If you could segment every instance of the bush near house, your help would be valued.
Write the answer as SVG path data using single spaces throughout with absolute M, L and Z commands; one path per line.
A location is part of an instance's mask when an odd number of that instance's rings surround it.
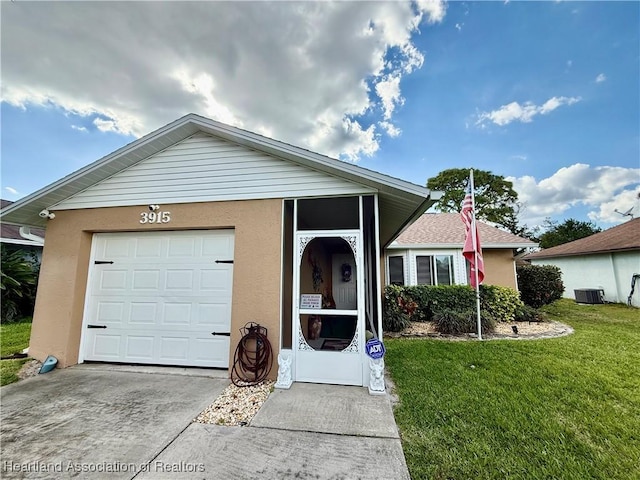
M 551 303 L 562 298 L 562 295 L 565 289 L 562 280 L 561 272 L 558 267 L 549 265 L 522 265 L 517 267 L 517 278 L 522 300 L 525 304 L 534 308 L 538 308 Z
M 383 318 L 383 329 L 386 331 L 398 332 L 408 327 L 412 317 L 417 307 L 417 305 L 407 293 L 404 287 L 393 285 L 389 285 L 384 289 L 383 304 L 384 313 Z
M 420 286 L 387 286 L 385 292 L 383 328 L 387 331 L 401 331 L 412 321 L 434 321 L 438 329 L 443 333 L 456 333 L 473 332 L 476 328 L 476 293 L 471 287 L 464 285 L 438 286 L 418 285 Z M 510 322 L 519 319 L 525 310 L 525 306 L 521 300 L 517 291 L 506 287 L 480 285 L 481 317 L 483 324 L 490 331 L 496 321 Z M 472 322 L 467 318 L 470 311 L 472 315 Z M 467 330 L 466 324 L 472 325 Z
M 21 250 L 10 250 L 3 245 L 0 248 L 1 263 L 0 274 L 1 308 L 1 322 L 6 323 L 15 321 L 20 318 L 32 315 L 35 298 L 39 266 L 36 260 L 28 253 Z
M 452 334 L 454 335 L 466 333 L 477 332 L 477 312 L 473 310 L 460 311 L 448 309 L 444 309 L 435 313 L 433 317 L 434 324 L 437 331 L 444 334 Z M 489 333 L 494 331 L 495 327 L 495 320 L 487 311 L 481 309 L 480 315 L 481 317 L 481 328 L 483 333 Z

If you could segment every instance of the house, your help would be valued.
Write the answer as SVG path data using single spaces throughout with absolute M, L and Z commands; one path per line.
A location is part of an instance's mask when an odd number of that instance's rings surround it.
M 291 381 L 369 385 L 370 364 L 365 352 L 366 329 L 381 337 L 381 286 L 383 249 L 410 223 L 440 198 L 438 192 L 190 113 L 7 207 L 0 214 L 2 222 L 47 230 L 29 353 L 40 360 L 54 354 L 62 367 L 90 361 L 206 367 L 230 370 L 243 326 L 254 321 L 267 329 L 267 337 L 282 368 Z
M 466 234 L 465 226 L 458 213 L 424 213 L 386 248 L 386 284 L 417 285 L 422 284 L 435 285 L 469 284 L 469 270 L 462 252 Z M 520 249 L 536 247 L 536 243 L 477 220 L 485 268 L 485 277 L 484 284 L 506 286 L 517 290 L 517 279 L 515 269 L 515 252 Z
M 606 230 L 584 238 L 526 255 L 524 258 L 534 265 L 553 265 L 560 268 L 565 289 L 564 298 L 574 298 L 575 290 L 590 289 L 603 290 L 605 301 L 626 303 L 631 291 L 631 286 L 634 276 L 640 274 L 640 218 L 636 218 Z M 640 281 L 631 299 L 632 306 L 640 307 Z
M 0 226 L 0 242 L 10 250 L 20 250 L 26 253 L 28 256 L 36 259 L 40 262 L 42 255 L 42 250 L 44 243 L 44 230 L 40 229 L 34 229 L 28 233 L 23 227 L 22 231 L 19 226 L 2 223 Z M 14 202 L 3 199 L 0 202 L 0 208 L 4 209 Z

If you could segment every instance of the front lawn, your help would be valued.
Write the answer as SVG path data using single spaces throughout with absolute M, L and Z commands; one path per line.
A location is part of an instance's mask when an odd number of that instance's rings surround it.
M 17 322 L 4 324 L 0 325 L 0 356 L 4 357 L 20 352 L 29 346 L 30 333 L 31 329 L 31 319 L 30 318 Z M 0 385 L 4 385 L 18 381 L 17 373 L 20 369 L 27 359 L 20 359 L 16 360 L 4 360 L 0 361 Z
M 570 325 L 576 330 L 573 335 L 555 339 L 528 341 L 453 342 L 421 339 L 386 339 L 386 364 L 395 383 L 400 402 L 395 411 L 409 470 L 413 479 L 523 478 L 604 479 L 640 478 L 640 311 L 621 305 L 580 306 L 569 300 L 562 300 L 545 308 L 550 318 Z

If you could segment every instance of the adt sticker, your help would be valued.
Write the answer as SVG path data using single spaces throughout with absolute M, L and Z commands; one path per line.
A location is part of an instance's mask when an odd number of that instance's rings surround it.
M 365 346 L 366 352 L 368 356 L 374 359 L 379 359 L 383 357 L 386 351 L 384 345 L 378 338 L 374 338 L 368 341 L 367 341 Z

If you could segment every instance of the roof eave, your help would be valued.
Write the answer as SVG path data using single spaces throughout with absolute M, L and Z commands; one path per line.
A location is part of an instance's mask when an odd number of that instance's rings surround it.
M 538 255 L 537 253 L 525 256 L 523 259 L 528 260 L 537 260 L 579 256 L 590 255 L 595 255 L 599 254 L 604 255 L 614 253 L 618 253 L 636 251 L 640 251 L 640 246 L 634 246 L 636 247 L 631 247 L 615 249 L 602 250 L 588 251 L 572 253 L 566 253 L 547 255 Z
M 380 196 L 411 205 L 416 205 L 414 213 L 397 229 L 393 226 L 394 234 L 387 234 L 380 240 L 385 244 L 397 237 L 403 230 L 439 198 L 436 193 L 422 186 L 357 166 L 244 130 L 233 127 L 193 114 L 189 114 L 136 140 L 104 157 L 23 198 L 0 212 L 0 217 L 6 223 L 37 228 L 46 228 L 46 218 L 42 218 L 38 215 L 41 210 L 46 209 L 75 194 L 144 159 L 165 149 L 169 144 L 173 144 L 200 131 L 226 139 L 253 149 L 285 159 L 302 166 L 327 173 L 377 190 Z M 118 159 L 125 160 L 125 166 L 111 173 L 100 172 L 96 181 L 88 180 L 88 176 Z M 123 158 L 129 154 L 132 158 Z M 20 215 L 12 215 L 15 211 Z
M 449 248 L 462 249 L 464 245 L 463 243 L 443 243 L 407 244 L 409 243 L 400 244 L 396 243 L 388 246 L 387 248 L 394 249 L 440 249 Z M 515 243 L 511 244 L 503 243 L 505 244 L 493 243 L 482 243 L 482 250 L 495 249 L 509 249 L 532 248 L 536 247 L 538 244 L 519 244 Z

